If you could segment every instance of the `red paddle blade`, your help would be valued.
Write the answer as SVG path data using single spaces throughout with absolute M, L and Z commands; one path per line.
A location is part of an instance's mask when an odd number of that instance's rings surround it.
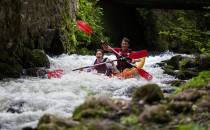
M 143 57 L 147 57 L 148 55 L 148 51 L 146 50 L 140 50 L 142 51 L 132 52 L 129 57 L 129 58 L 134 59 L 138 59 Z
M 140 69 L 137 69 L 139 74 L 144 78 L 147 80 L 152 80 L 153 76 L 149 74 L 149 73 L 144 70 L 139 68 Z
M 88 34 L 89 35 L 93 32 L 91 26 L 89 25 L 85 22 L 81 20 L 77 20 L 77 27 L 82 31 Z
M 61 69 L 56 69 L 58 70 L 49 71 L 48 70 L 47 75 L 49 79 L 52 78 L 60 78 L 64 73 L 65 72 Z

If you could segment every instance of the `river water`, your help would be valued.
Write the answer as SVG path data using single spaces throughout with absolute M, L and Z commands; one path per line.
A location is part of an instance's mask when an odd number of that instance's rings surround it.
M 116 78 L 109 78 L 105 76 L 86 72 L 72 72 L 71 70 L 75 68 L 92 64 L 95 58 L 94 56 L 66 55 L 62 55 L 58 57 L 49 57 L 51 64 L 51 69 L 64 69 L 65 74 L 61 78 L 57 78 L 47 79 L 27 77 L 16 79 L 9 79 L 0 82 L 0 130 L 19 130 L 24 127 L 28 126 L 35 127 L 37 124 L 40 117 L 44 114 L 48 113 L 53 114 L 58 116 L 67 117 L 71 116 L 73 111 L 75 107 L 82 103 L 88 96 L 93 95 L 103 95 L 115 98 L 128 98 L 129 92 L 130 89 L 149 83 L 156 83 L 160 85 L 164 90 L 171 87 L 164 83 L 171 80 L 174 80 L 174 77 L 164 74 L 162 69 L 155 64 L 165 60 L 170 59 L 174 54 L 167 52 L 162 54 L 151 56 L 147 58 L 144 67 L 146 71 L 153 75 L 153 81 L 147 81 L 141 78 L 134 78 L 123 80 Z M 114 60 L 114 56 L 110 55 L 109 58 Z

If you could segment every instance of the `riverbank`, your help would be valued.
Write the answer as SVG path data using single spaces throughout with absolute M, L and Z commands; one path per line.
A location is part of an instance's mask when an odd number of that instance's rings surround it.
M 90 97 L 82 104 L 74 110 L 72 117 L 67 118 L 63 118 L 57 117 L 53 115 L 44 115 L 39 121 L 37 126 L 37 130 L 81 130 L 114 130 L 112 129 L 121 130 L 170 130 L 168 129 L 177 130 L 190 130 L 188 129 L 206 130 L 210 129 L 210 102 L 209 104 L 210 96 L 210 71 L 201 72 L 198 76 L 190 80 L 182 86 L 180 86 L 181 90 L 177 91 L 173 94 L 168 97 L 164 96 L 159 86 L 155 84 L 149 84 L 142 86 L 137 87 L 135 91 L 133 92 L 131 100 L 119 99 L 112 99 L 108 97 Z

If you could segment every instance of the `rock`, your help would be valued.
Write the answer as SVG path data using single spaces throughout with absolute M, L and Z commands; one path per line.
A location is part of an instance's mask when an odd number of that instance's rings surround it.
M 170 65 L 165 65 L 167 66 L 163 66 L 162 69 L 163 69 L 165 74 L 170 74 L 168 75 L 176 76 L 177 74 L 177 73 L 174 69 L 174 67 Z
M 44 117 L 43 115 L 39 121 L 37 128 L 37 130 L 59 130 L 64 128 L 69 129 L 67 128 L 72 128 L 78 125 L 79 125 L 79 123 L 70 119 L 65 118 L 61 118 L 51 115 L 44 115 Z
M 192 58 L 188 57 L 182 57 L 184 58 L 180 61 L 179 62 L 179 68 L 180 70 L 184 70 L 188 68 L 194 68 L 198 66 L 198 64 L 195 59 L 196 58 L 190 57 Z
M 182 80 L 186 80 L 191 78 L 197 76 L 199 73 L 196 68 L 190 68 L 192 69 L 187 68 L 189 69 L 181 70 L 178 72 L 176 77 Z
M 106 97 L 102 97 L 96 98 L 92 97 L 85 101 L 85 103 L 84 103 L 78 107 L 77 107 L 73 113 L 73 119 L 76 120 L 88 119 L 95 118 L 106 118 L 115 119 L 117 118 L 122 114 L 119 107 L 110 99 Z
M 50 63 L 49 60 L 44 52 L 44 51 L 38 49 L 34 49 L 33 51 L 32 49 L 32 59 L 31 59 L 33 62 L 36 68 L 37 67 L 45 67 L 49 68 L 50 67 Z
M 210 68 L 210 56 L 206 54 L 202 54 L 197 57 L 196 58 L 197 61 L 199 65 L 199 70 L 209 70 Z
M 199 112 L 210 112 L 210 95 L 208 96 L 206 96 L 204 97 L 196 103 L 198 113 Z
M 178 70 L 179 68 L 179 62 L 184 58 L 180 55 L 178 55 L 173 57 L 169 60 L 163 61 L 167 63 L 167 65 L 169 65 L 173 67 L 174 69 Z
M 19 64 L 18 63 L 16 64 L 10 65 L 12 64 L 2 63 L 0 61 L 0 79 L 12 77 L 13 78 L 17 78 L 21 75 L 22 71 L 22 66 Z
M 177 87 L 182 85 L 187 82 L 183 80 L 174 80 L 170 82 L 171 86 L 176 86 Z
M 121 124 L 116 122 L 114 122 L 110 120 L 101 120 L 96 119 L 92 120 L 85 120 L 82 124 L 78 126 L 73 128 L 75 130 L 128 130 L 131 128 L 128 128 Z
M 185 112 L 186 113 L 191 111 L 192 109 L 192 104 L 193 106 L 192 102 L 186 101 L 171 101 L 169 104 L 169 110 L 171 110 L 177 113 Z
M 164 105 L 157 105 L 155 106 L 150 106 L 147 108 L 145 108 L 145 109 L 141 114 L 139 118 L 140 118 L 140 120 L 142 123 L 147 122 L 163 123 L 166 123 L 170 121 L 171 119 L 170 112 L 168 111 L 166 106 Z
M 159 102 L 160 100 L 164 98 L 163 94 L 159 86 L 155 84 L 148 84 L 143 86 L 142 86 L 138 88 L 137 88 L 132 97 L 132 102 L 136 103 L 135 104 L 139 102 L 140 101 L 142 101 L 146 103 L 150 103 L 150 104 L 155 102 Z
M 43 78 L 46 78 L 47 70 L 44 68 L 39 68 L 35 67 L 37 68 L 32 68 L 24 69 L 23 71 L 24 73 L 22 74 L 35 77 Z
M 26 127 L 21 130 L 38 130 L 36 128 Z
M 12 113 L 22 113 L 23 111 L 23 106 L 25 102 L 23 101 L 19 101 L 21 102 L 17 102 L 15 103 L 10 105 L 10 106 L 7 110 L 7 112 Z
M 200 98 L 202 96 L 200 92 L 196 89 L 188 89 L 184 91 L 177 94 L 173 99 L 173 100 L 178 101 L 190 101 L 194 102 Z

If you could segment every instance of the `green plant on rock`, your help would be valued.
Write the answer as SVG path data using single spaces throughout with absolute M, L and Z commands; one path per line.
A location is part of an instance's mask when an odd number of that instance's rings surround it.
M 179 130 L 204 130 L 206 129 L 196 124 L 188 124 L 186 125 L 181 125 L 176 129 Z
M 177 92 L 182 91 L 188 88 L 199 88 L 204 87 L 208 85 L 209 82 L 210 84 L 210 71 L 202 71 L 204 72 L 200 72 L 198 76 L 193 78 L 190 80 L 185 84 L 180 87 L 181 88 L 176 91 Z

